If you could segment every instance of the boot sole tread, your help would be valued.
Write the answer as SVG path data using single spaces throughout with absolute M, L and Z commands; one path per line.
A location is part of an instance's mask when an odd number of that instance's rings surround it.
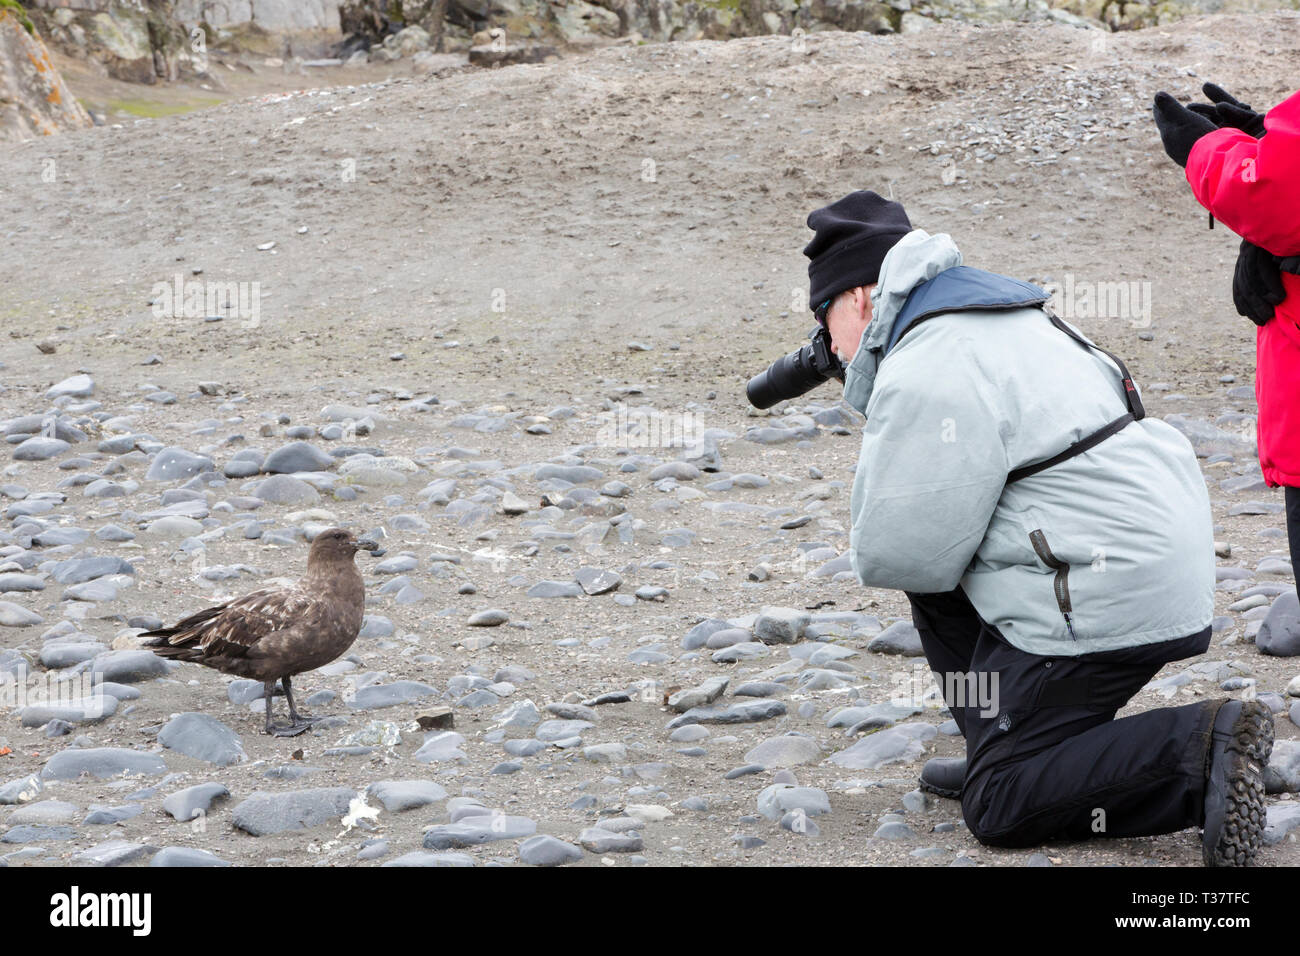
M 1232 726 L 1222 759 L 1227 761 L 1224 778 L 1228 785 L 1222 829 L 1214 845 L 1203 844 L 1203 859 L 1207 866 L 1244 867 L 1252 864 L 1262 843 L 1262 837 L 1267 815 L 1262 771 L 1267 766 L 1273 743 L 1273 722 L 1271 713 L 1259 703 L 1251 701 L 1245 703 L 1239 716 Z M 1259 772 L 1251 769 L 1252 762 Z

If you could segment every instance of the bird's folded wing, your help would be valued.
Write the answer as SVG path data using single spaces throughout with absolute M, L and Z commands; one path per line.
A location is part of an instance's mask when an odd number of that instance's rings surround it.
M 191 643 L 197 644 L 207 656 L 238 656 L 271 634 L 301 625 L 317 603 L 300 587 L 284 589 L 276 588 L 258 590 L 220 605 L 199 612 L 179 622 L 169 640 L 172 645 Z

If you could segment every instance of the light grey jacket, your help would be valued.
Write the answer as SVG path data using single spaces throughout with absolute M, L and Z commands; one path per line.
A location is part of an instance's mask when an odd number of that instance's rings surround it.
M 1210 625 L 1215 585 L 1212 525 L 1206 485 L 1189 442 L 1168 423 L 1148 417 L 1127 426 L 1085 453 L 1006 486 L 1009 471 L 1051 457 L 1125 412 L 1123 390 L 1115 364 L 1056 329 L 1040 308 L 943 314 L 918 323 L 881 359 L 894 320 L 914 287 L 962 261 L 950 236 L 913 230 L 888 252 L 872 297 L 873 317 L 846 372 L 845 399 L 867 417 L 851 498 L 851 565 L 863 585 L 925 593 L 950 591 L 960 584 L 980 616 L 1015 646 L 1031 654 L 1068 656 L 1188 637 Z M 1068 593 L 1069 623 L 1060 602 L 1061 577 Z

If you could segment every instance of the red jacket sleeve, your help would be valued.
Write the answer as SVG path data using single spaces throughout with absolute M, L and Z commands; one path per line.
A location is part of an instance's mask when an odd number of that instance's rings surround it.
M 1191 149 L 1186 167 L 1186 176 L 1198 201 L 1235 233 L 1276 255 L 1300 254 L 1300 91 L 1267 112 L 1264 122 L 1267 133 L 1259 140 L 1240 130 L 1225 127 L 1200 138 Z

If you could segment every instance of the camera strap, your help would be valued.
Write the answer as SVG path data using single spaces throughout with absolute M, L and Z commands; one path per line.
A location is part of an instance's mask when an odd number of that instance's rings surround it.
M 1120 371 L 1128 411 L 1088 436 L 1074 443 L 1064 451 L 1046 460 L 1013 470 L 1008 475 L 1007 484 L 1035 474 L 1087 451 L 1118 432 L 1131 422 L 1144 418 L 1146 413 L 1125 363 L 1111 352 L 1089 342 L 1075 332 L 1048 308 L 1044 305 L 1043 310 L 1054 325 L 1084 347 L 1100 352 L 1114 362 Z
M 1013 470 L 1008 475 L 1008 483 L 1033 475 L 1091 449 L 1132 422 L 1144 418 L 1146 413 L 1125 362 L 1111 352 L 1088 341 L 1054 314 L 1049 304 L 1050 296 L 1040 287 L 1009 277 L 964 266 L 958 266 L 944 271 L 918 286 L 911 292 L 895 320 L 885 348 L 884 358 L 909 331 L 925 320 L 952 312 L 984 311 L 988 312 L 1009 311 L 1032 307 L 1042 309 L 1054 326 L 1083 347 L 1101 353 L 1111 360 L 1119 370 L 1127 409 L 1125 413 L 1051 458 Z

